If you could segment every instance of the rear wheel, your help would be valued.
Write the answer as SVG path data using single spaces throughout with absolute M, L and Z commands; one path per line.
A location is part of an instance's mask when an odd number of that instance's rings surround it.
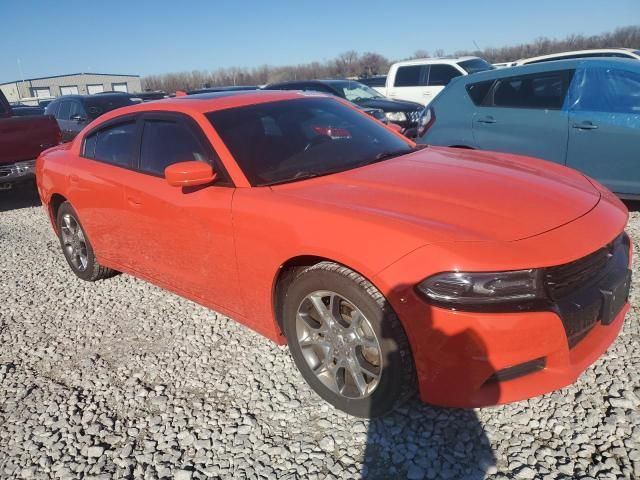
M 92 247 L 79 221 L 76 213 L 69 202 L 65 202 L 60 205 L 57 214 L 57 223 L 60 241 L 65 258 L 73 271 L 79 278 L 88 281 L 93 281 L 104 278 L 113 274 L 112 270 L 106 267 L 101 266 L 97 261 Z
M 413 363 L 407 339 L 398 319 L 379 291 L 368 281 L 348 268 L 329 262 L 323 262 L 306 269 L 298 275 L 286 293 L 283 312 L 284 329 L 293 359 L 306 381 L 320 396 L 340 410 L 359 417 L 374 417 L 387 413 L 415 390 Z

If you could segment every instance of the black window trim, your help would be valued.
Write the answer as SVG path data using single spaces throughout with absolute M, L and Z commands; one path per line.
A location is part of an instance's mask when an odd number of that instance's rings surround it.
M 179 122 L 186 126 L 193 134 L 204 150 L 209 150 L 213 161 L 213 167 L 218 179 L 214 182 L 214 186 L 227 187 L 236 187 L 217 153 L 198 124 L 190 115 L 180 112 L 154 111 L 145 111 L 126 114 L 110 119 L 91 129 L 83 136 L 80 152 L 80 157 L 107 165 L 128 170 L 138 173 L 164 179 L 164 176 L 140 168 L 140 161 L 142 145 L 142 138 L 144 123 L 146 119 L 153 120 Z M 127 166 L 115 164 L 104 160 L 85 156 L 85 150 L 87 138 L 102 131 L 124 124 L 135 123 L 134 145 L 131 154 L 131 163 Z
M 573 80 L 575 76 L 576 68 L 564 68 L 560 69 L 548 70 L 532 73 L 524 74 L 500 77 L 493 80 L 493 84 L 486 95 L 481 104 L 476 105 L 479 107 L 483 107 L 503 109 L 506 108 L 510 109 L 529 110 L 543 110 L 562 111 L 566 102 Z M 563 104 L 558 108 L 548 108 L 550 107 L 539 108 L 527 106 L 508 106 L 494 105 L 494 94 L 501 81 L 511 81 L 533 77 L 537 77 L 551 75 L 556 73 L 561 74 L 570 75 L 569 81 L 565 90 Z

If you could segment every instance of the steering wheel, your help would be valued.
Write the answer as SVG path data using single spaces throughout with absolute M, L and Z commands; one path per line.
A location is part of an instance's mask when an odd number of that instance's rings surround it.
M 314 147 L 324 143 L 332 140 L 330 136 L 324 135 L 318 135 L 308 142 L 304 148 L 305 152 Z

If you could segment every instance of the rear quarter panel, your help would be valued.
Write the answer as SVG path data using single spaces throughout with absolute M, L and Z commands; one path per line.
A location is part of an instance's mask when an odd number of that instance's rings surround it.
M 454 79 L 433 101 L 429 106 L 435 114 L 435 122 L 425 135 L 419 139 L 417 143 L 451 147 L 456 146 L 476 148 L 473 136 L 472 122 L 475 106 L 467 93 L 465 76 Z

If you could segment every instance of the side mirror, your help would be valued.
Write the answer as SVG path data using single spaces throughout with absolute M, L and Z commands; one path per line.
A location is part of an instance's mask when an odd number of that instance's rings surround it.
M 212 166 L 207 163 L 199 161 L 186 161 L 170 165 L 165 168 L 165 179 L 169 185 L 179 187 L 184 187 L 204 185 L 212 182 L 217 178 Z
M 79 114 L 75 114 L 70 117 L 70 120 L 74 120 L 80 123 L 86 120 L 86 119 Z

